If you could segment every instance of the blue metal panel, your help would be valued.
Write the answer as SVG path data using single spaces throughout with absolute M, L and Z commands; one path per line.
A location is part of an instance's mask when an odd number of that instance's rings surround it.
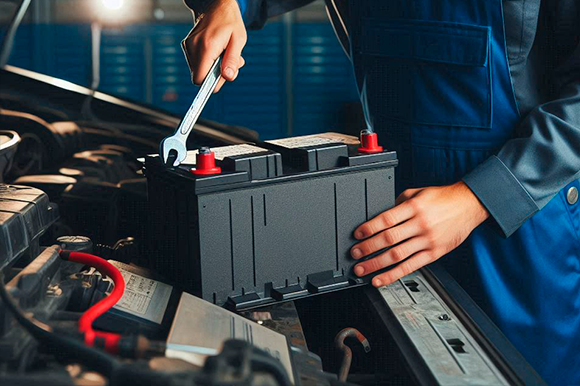
M 246 64 L 241 70 L 235 82 L 225 85 L 219 99 L 214 102 L 218 104 L 218 114 L 213 119 L 249 127 L 258 131 L 263 139 L 280 137 L 286 132 L 283 45 L 283 23 L 271 23 L 262 30 L 249 32 L 248 43 L 243 52 Z
M 303 23 L 294 25 L 294 67 L 293 71 L 294 87 L 294 134 L 298 135 L 319 132 L 336 130 L 340 125 L 340 108 L 344 103 L 358 100 L 358 94 L 356 88 L 351 64 L 340 46 L 332 28 L 328 23 Z
M 102 31 L 101 52 L 101 61 L 100 74 L 101 78 L 99 90 L 141 101 L 145 100 L 146 93 L 145 78 L 144 33 L 146 30 L 145 26 L 131 26 L 120 29 L 105 29 Z
M 53 55 L 52 67 L 49 73 L 50 75 L 85 86 L 89 86 L 91 81 L 91 46 L 90 25 L 66 24 L 61 25 L 53 25 L 49 37 L 52 39 L 50 43 L 53 47 Z
M 192 27 L 189 25 L 160 25 L 154 26 L 154 31 L 151 35 L 152 53 L 152 72 L 153 104 L 160 108 L 166 109 L 179 114 L 184 114 L 196 93 L 196 88 L 191 84 L 189 72 L 185 59 L 180 46 L 180 42 L 187 34 Z
M 12 50 L 8 63 L 9 64 L 23 68 L 33 70 L 34 68 L 32 49 L 33 51 L 34 26 L 33 24 L 23 23 L 18 29 L 16 33 Z
M 37 25 L 25 23 L 18 30 L 16 35 L 12 53 L 8 64 L 53 76 L 82 85 L 88 85 L 90 74 L 90 26 L 73 24 L 67 25 L 53 25 L 41 24 Z

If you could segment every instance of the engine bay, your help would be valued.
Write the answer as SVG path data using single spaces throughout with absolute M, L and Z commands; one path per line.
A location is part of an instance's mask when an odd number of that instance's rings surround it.
M 151 216 L 160 210 L 152 207 L 142 159 L 158 152 L 160 140 L 175 128 L 180 119 L 167 113 L 32 72 L 8 66 L 0 71 L 0 264 L 4 283 L 0 305 L 0 384 L 151 385 L 284 385 L 543 384 L 540 378 L 450 276 L 437 270 L 420 272 L 380 291 L 358 282 L 346 291 L 326 291 L 284 282 L 272 293 L 267 287 L 260 294 L 260 301 L 248 302 L 245 288 L 239 289 L 237 306 L 223 308 L 227 295 L 219 302 L 199 299 L 181 278 L 193 273 L 186 271 L 171 276 L 160 265 L 158 250 L 152 248 L 169 240 Z M 216 147 L 248 143 L 267 147 L 252 130 L 202 120 L 196 125 L 187 148 Z M 112 270 L 122 277 L 123 289 L 114 303 L 95 315 L 95 306 L 114 297 L 119 288 Z M 170 264 L 176 253 L 165 250 L 163 264 Z M 320 280 L 334 289 L 345 286 L 333 277 L 330 284 Z M 87 344 L 87 331 L 94 331 L 91 346 Z M 312 296 L 301 296 L 306 287 Z M 278 301 L 265 304 L 264 298 Z

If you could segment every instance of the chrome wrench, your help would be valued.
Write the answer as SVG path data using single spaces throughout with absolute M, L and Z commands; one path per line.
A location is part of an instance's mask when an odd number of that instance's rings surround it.
M 170 136 L 163 139 L 160 144 L 160 156 L 166 166 L 170 166 L 177 167 L 186 159 L 187 153 L 186 141 L 208 100 L 217 85 L 221 75 L 221 66 L 222 58 L 221 56 L 216 59 L 187 112 L 174 133 Z

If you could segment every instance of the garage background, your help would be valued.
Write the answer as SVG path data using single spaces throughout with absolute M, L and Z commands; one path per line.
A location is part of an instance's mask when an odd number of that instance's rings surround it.
M 203 117 L 225 123 L 245 126 L 258 131 L 263 139 L 328 131 L 359 132 L 362 120 L 352 69 L 327 19 L 322 1 L 317 1 L 310 6 L 270 21 L 263 30 L 249 32 L 248 43 L 243 53 L 247 63 L 236 81 L 225 86 L 220 93 L 211 98 L 203 113 Z M 180 0 L 124 0 L 122 22 L 113 27 L 104 21 L 101 43 L 101 79 L 99 90 L 134 100 L 144 102 L 180 115 L 185 113 L 197 91 L 190 81 L 189 72 L 179 44 L 192 27 L 192 16 Z M 33 0 L 26 22 L 18 31 L 9 64 L 42 73 L 87 86 L 91 83 L 91 24 L 97 17 L 95 9 L 102 0 Z M 0 8 L 0 15 L 7 14 Z

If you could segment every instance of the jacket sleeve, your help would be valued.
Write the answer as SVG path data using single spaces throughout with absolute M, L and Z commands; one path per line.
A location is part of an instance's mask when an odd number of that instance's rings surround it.
M 578 44 L 572 54 L 560 65 L 555 73 L 554 81 L 557 85 L 557 91 L 551 101 L 538 106 L 530 112 L 520 124 L 514 138 L 505 143 L 496 156 L 492 156 L 463 178 L 466 183 L 487 209 L 506 237 L 511 235 L 529 218 L 542 208 L 567 184 L 580 177 L 580 44 Z
M 243 16 L 245 24 L 248 29 L 259 29 L 263 27 L 267 19 L 290 11 L 305 5 L 315 0 L 237 0 Z M 188 7 L 197 13 L 203 13 L 214 0 L 184 0 Z

